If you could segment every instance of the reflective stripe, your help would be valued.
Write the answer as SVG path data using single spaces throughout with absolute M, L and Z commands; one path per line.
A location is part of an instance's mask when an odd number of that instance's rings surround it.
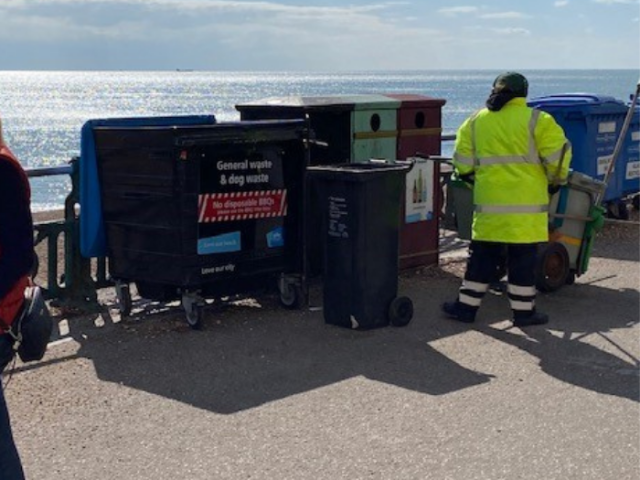
M 525 311 L 531 311 L 533 310 L 535 306 L 535 301 L 527 302 L 510 300 L 510 305 L 512 310 Z
M 535 140 L 535 129 L 540 115 L 540 111 L 534 108 L 529 122 L 529 156 L 529 163 L 536 164 L 540 164 L 541 160 L 539 156 L 537 146 Z
M 566 151 L 568 147 L 566 143 L 565 143 L 562 148 L 543 158 L 544 163 L 546 164 L 550 163 L 554 163 L 560 160 Z
M 535 286 L 522 286 L 511 284 L 507 284 L 507 290 L 509 294 L 521 296 L 536 296 L 536 290 Z
M 487 165 L 504 164 L 517 164 L 528 163 L 529 161 L 528 157 L 524 156 L 498 156 L 494 157 L 483 157 L 478 159 L 478 164 L 481 166 Z
M 482 293 L 488 292 L 489 284 L 481 283 L 467 280 L 463 280 L 462 286 L 460 288 L 462 289 L 466 289 Z
M 471 297 L 471 296 L 460 293 L 459 296 L 459 302 L 473 307 L 478 307 L 481 305 L 482 299 L 478 298 Z
M 474 210 L 478 213 L 503 213 L 507 214 L 544 213 L 548 211 L 548 205 L 476 205 Z
M 458 152 L 454 153 L 453 159 L 454 161 L 464 165 L 470 166 L 474 166 L 474 162 L 473 157 L 467 157 L 459 154 Z

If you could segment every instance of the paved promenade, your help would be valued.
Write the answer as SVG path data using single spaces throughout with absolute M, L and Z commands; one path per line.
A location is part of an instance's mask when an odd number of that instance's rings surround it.
M 291 312 L 280 308 L 274 295 L 233 304 L 213 305 L 206 310 L 204 331 L 190 331 L 181 310 L 135 300 L 133 317 L 121 320 L 113 306 L 113 292 L 104 292 L 105 311 L 99 315 L 58 317 L 59 337 L 41 363 L 16 366 L 7 391 L 15 433 L 29 480 L 227 479 L 294 480 L 380 479 L 495 480 L 640 480 L 639 335 L 640 278 L 637 226 L 611 227 L 599 241 L 589 271 L 573 285 L 539 297 L 539 307 L 551 315 L 550 325 L 523 330 L 511 327 L 507 299 L 489 294 L 476 324 L 467 327 L 441 317 L 438 305 L 456 295 L 465 249 L 446 247 L 441 266 L 401 277 L 401 293 L 413 298 L 416 315 L 408 327 L 358 332 L 323 324 L 320 285 L 312 287 L 312 309 Z

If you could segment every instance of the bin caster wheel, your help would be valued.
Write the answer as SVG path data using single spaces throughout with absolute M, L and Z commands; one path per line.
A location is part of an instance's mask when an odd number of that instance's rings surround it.
M 198 330 L 202 329 L 203 323 L 202 321 L 203 317 L 203 307 L 205 304 L 201 297 L 193 293 L 184 293 L 181 298 L 181 303 L 186 315 L 187 324 L 194 330 Z
M 401 327 L 408 325 L 412 318 L 414 313 L 413 304 L 410 298 L 406 297 L 397 297 L 390 303 L 388 314 L 390 322 L 393 326 Z
M 570 271 L 567 277 L 566 281 L 566 285 L 572 285 L 574 284 L 576 279 L 576 275 L 574 271 Z
M 202 319 L 203 315 L 203 310 L 201 306 L 195 305 L 190 311 L 186 312 L 186 319 L 189 326 L 191 328 L 194 330 L 201 330 L 203 325 Z
M 538 253 L 538 258 L 535 271 L 537 289 L 544 292 L 550 292 L 555 291 L 567 283 L 570 272 L 570 264 L 568 252 L 562 244 L 554 242 L 543 246 Z
M 129 284 L 117 283 L 116 286 L 116 295 L 118 304 L 118 308 L 120 312 L 121 317 L 126 317 L 130 315 L 132 310 L 132 301 Z
M 636 195 L 632 198 L 632 204 L 633 208 L 637 211 L 640 210 L 640 194 Z
M 279 282 L 280 302 L 282 306 L 288 309 L 299 309 L 302 307 L 304 300 L 304 296 L 303 291 L 300 285 L 282 280 Z

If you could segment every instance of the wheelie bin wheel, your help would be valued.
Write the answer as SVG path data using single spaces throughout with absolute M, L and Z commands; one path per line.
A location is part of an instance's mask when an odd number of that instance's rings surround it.
M 288 309 L 300 309 L 304 302 L 304 295 L 302 287 L 298 284 L 291 281 L 287 281 L 285 278 L 281 278 L 278 283 L 278 286 L 280 294 L 280 302 L 282 306 Z
M 566 282 L 567 285 L 572 285 L 574 284 L 576 279 L 576 275 L 574 271 L 570 271 L 567 277 Z
M 570 262 L 568 253 L 565 247 L 561 243 L 554 242 L 545 245 L 539 250 L 536 268 L 536 286 L 538 290 L 545 292 L 549 292 L 557 290 L 561 287 L 566 284 L 570 273 Z
M 640 210 L 640 194 L 636 194 L 632 199 L 632 205 L 635 210 Z
M 132 310 L 132 299 L 129 284 L 123 283 L 117 283 L 115 289 L 116 287 L 116 295 L 118 303 L 118 308 L 122 317 L 126 317 L 130 315 Z
M 412 318 L 414 313 L 413 304 L 410 298 L 406 297 L 396 297 L 389 306 L 388 315 L 390 323 L 394 326 L 400 327 L 408 325 Z

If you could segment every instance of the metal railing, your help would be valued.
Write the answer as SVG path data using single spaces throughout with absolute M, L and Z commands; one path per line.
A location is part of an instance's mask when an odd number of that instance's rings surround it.
M 33 169 L 26 169 L 27 177 L 32 178 L 62 175 L 69 175 L 71 179 L 71 190 L 64 202 L 64 218 L 34 223 L 34 245 L 36 249 L 41 243 L 46 242 L 46 251 L 47 271 L 45 284 L 41 285 L 47 298 L 55 300 L 57 303 L 83 309 L 93 309 L 97 307 L 97 290 L 112 283 L 107 278 L 106 258 L 87 259 L 81 256 L 79 245 L 79 218 L 77 212 L 77 206 L 79 202 L 79 185 L 78 158 L 73 158 L 68 165 Z M 59 257 L 60 249 L 58 245 L 62 236 L 64 257 L 61 263 Z M 37 275 L 41 260 L 38 254 L 33 276 Z M 63 271 L 59 273 L 59 263 L 63 264 Z

